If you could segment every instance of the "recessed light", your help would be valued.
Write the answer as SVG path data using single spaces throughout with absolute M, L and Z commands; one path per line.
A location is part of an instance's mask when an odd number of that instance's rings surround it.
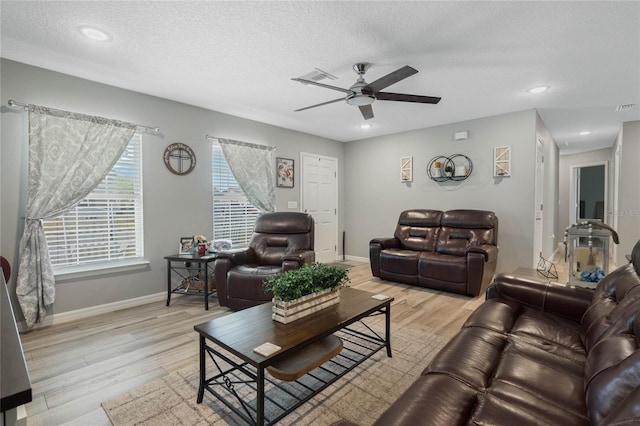
M 111 40 L 111 36 L 102 30 L 92 26 L 83 25 L 83 26 L 78 27 L 78 30 L 86 37 L 92 40 L 97 41 L 107 41 Z
M 527 90 L 527 92 L 534 94 L 537 94 L 542 93 L 548 90 L 551 87 L 546 85 L 544 86 L 538 86 Z
M 359 125 L 359 127 L 362 129 L 367 129 L 371 128 L 371 125 L 367 123 L 364 123 Z
M 580 136 L 585 136 L 591 134 L 591 131 L 582 131 L 580 132 L 579 133 Z

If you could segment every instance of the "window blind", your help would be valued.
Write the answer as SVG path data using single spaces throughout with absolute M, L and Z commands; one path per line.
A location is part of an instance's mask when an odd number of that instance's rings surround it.
M 252 236 L 256 218 L 260 214 L 259 210 L 250 203 L 241 188 L 236 181 L 217 142 L 212 142 L 212 177 L 213 199 L 213 218 L 214 240 L 229 240 L 234 248 L 247 247 Z
M 140 258 L 144 257 L 143 242 L 141 135 L 134 135 L 118 161 L 109 173 L 95 189 L 72 209 L 59 216 L 43 221 L 51 261 L 54 271 L 66 267 L 101 263 L 121 259 Z

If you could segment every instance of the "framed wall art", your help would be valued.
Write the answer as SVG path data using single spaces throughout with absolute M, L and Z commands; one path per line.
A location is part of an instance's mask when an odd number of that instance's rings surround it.
M 277 187 L 294 188 L 294 160 L 292 159 L 277 157 L 276 160 L 276 167 Z
M 497 147 L 494 147 L 494 177 L 507 177 L 511 176 L 511 146 L 501 146 Z
M 412 165 L 412 157 L 410 156 L 408 157 L 401 157 L 401 182 L 410 182 L 413 180 Z

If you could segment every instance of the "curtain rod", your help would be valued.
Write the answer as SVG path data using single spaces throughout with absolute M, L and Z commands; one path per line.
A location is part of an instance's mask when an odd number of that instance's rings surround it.
M 227 138 L 221 138 L 214 136 L 208 135 L 207 133 L 206 138 L 209 139 L 217 139 L 215 140 L 223 139 L 231 141 L 238 145 L 252 147 L 259 149 L 272 150 L 277 150 L 277 147 L 269 145 L 263 144 L 259 144 L 241 141 L 236 140 Z
M 28 111 L 29 104 L 21 103 L 10 99 L 8 102 L 9 107 L 14 108 L 23 108 Z M 149 126 L 136 124 L 137 127 L 145 130 L 146 132 L 156 134 L 160 132 L 160 129 L 157 127 L 151 127 Z

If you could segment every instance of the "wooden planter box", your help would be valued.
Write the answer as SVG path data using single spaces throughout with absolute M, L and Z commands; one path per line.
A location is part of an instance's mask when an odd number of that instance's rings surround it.
M 339 289 L 328 289 L 320 292 L 311 294 L 288 302 L 284 302 L 278 299 L 272 299 L 272 319 L 281 323 L 286 324 L 338 303 L 339 303 Z

